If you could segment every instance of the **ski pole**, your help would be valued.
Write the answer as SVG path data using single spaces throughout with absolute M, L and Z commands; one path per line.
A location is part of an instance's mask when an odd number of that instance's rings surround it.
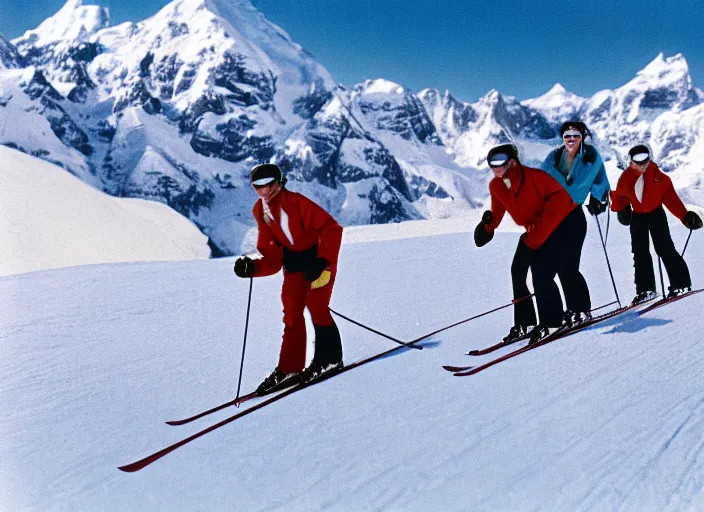
M 253 281 L 253 277 L 250 277 L 250 281 L 248 299 L 246 316 L 243 345 L 239 377 L 237 390 L 236 397 L 235 401 L 239 399 L 240 393 L 242 376 L 246 345 L 247 334 L 248 330 L 248 325 L 250 313 L 251 302 Z
M 329 309 L 332 313 L 350 322 L 363 328 L 397 343 L 408 347 L 409 348 L 423 348 L 421 347 L 416 347 L 414 344 L 435 334 L 478 318 L 508 307 L 527 299 L 531 298 L 535 294 L 531 294 L 521 298 L 513 300 L 509 303 L 491 310 L 471 317 L 442 328 L 436 330 L 432 332 L 418 337 L 410 342 L 406 343 L 352 319 L 330 308 Z
M 609 306 L 617 303 L 617 301 L 613 301 L 611 302 L 603 305 L 592 309 L 588 312 L 592 313 L 599 310 Z
M 682 252 L 681 255 L 683 257 L 689 242 L 693 230 L 691 228 Z
M 612 283 L 613 287 L 619 307 L 621 307 L 621 303 L 620 300 L 615 283 L 608 255 L 602 234 L 600 223 L 596 215 L 594 215 L 595 220 L 597 224 L 600 236 L 600 238 L 604 252 L 608 268 Z
M 658 262 L 660 278 L 661 284 L 662 296 L 665 297 L 664 283 L 661 260 L 660 256 L 658 256 Z
M 466 319 L 460 321 L 448 326 L 440 328 L 427 334 L 421 336 L 411 341 L 410 343 L 415 343 L 426 338 L 428 338 L 438 333 L 449 329 L 478 318 L 485 316 L 489 314 L 511 306 L 517 303 L 530 298 L 534 296 L 534 294 L 531 294 L 524 297 L 517 299 L 512 300 L 510 303 L 500 306 L 488 311 L 478 314 Z
M 367 326 L 344 315 L 336 311 L 329 307 L 330 312 L 350 322 L 374 333 L 393 341 L 398 344 L 414 349 L 422 350 L 422 346 L 410 345 L 389 335 Z

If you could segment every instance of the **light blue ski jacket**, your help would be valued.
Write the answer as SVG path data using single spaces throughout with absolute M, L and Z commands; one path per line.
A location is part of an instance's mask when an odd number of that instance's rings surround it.
M 590 192 L 597 199 L 601 201 L 606 200 L 610 187 L 603 162 L 597 150 L 591 145 L 583 143 L 566 176 L 562 173 L 559 165 L 562 154 L 565 150 L 564 145 L 557 149 L 551 151 L 540 167 L 558 181 L 568 192 L 575 203 L 579 205 L 583 204 Z

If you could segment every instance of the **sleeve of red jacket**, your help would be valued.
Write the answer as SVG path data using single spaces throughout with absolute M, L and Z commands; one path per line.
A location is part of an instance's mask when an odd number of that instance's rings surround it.
M 304 196 L 300 194 L 300 211 L 304 228 L 316 232 L 318 237 L 318 243 L 317 256 L 327 260 L 333 269 L 337 266 L 338 259 L 342 238 L 343 229 L 331 215 L 318 205 Z
M 486 227 L 487 232 L 491 233 L 499 226 L 505 214 L 506 210 L 505 206 L 498 198 L 495 188 L 497 185 L 504 186 L 502 183 L 492 180 L 489 187 L 491 198 L 491 205 L 492 219 Z
M 258 235 L 256 247 L 261 256 L 260 258 L 254 258 L 255 269 L 252 277 L 262 277 L 276 274 L 282 268 L 282 248 L 275 239 L 268 226 L 264 223 L 261 210 L 256 205 L 253 211 L 258 227 Z
M 677 194 L 671 180 L 668 176 L 663 174 L 663 178 L 665 182 L 663 197 L 663 203 L 673 215 L 682 221 L 687 211 L 685 206 Z
M 630 200 L 624 195 L 622 193 L 624 186 L 623 182 L 625 174 L 622 174 L 618 181 L 616 189 L 610 193 L 611 203 L 611 210 L 615 212 L 619 212 L 625 208 L 626 206 L 630 204 Z
M 535 185 L 540 195 L 545 198 L 545 205 L 539 222 L 532 226 L 525 239 L 525 244 L 532 249 L 536 249 L 540 247 L 555 230 L 571 211 L 577 206 L 573 201 L 568 192 L 553 177 L 546 173 L 535 174 Z

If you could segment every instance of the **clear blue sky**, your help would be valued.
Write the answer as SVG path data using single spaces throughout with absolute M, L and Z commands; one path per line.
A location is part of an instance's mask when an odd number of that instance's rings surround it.
M 368 78 L 386 78 L 417 91 L 426 87 L 448 89 L 459 99 L 472 102 L 492 88 L 521 99 L 538 96 L 558 82 L 579 95 L 590 96 L 602 89 L 620 87 L 662 51 L 667 56 L 682 52 L 687 59 L 696 86 L 704 89 L 704 39 L 702 32 L 704 0 L 588 0 L 584 1 L 494 0 L 476 2 L 466 0 L 252 0 L 268 19 L 280 26 L 322 63 L 339 83 L 352 85 Z M 0 0 L 0 33 L 10 40 L 37 25 L 61 7 L 63 0 Z M 84 2 L 109 6 L 113 24 L 148 17 L 167 4 L 168 0 L 102 0 Z

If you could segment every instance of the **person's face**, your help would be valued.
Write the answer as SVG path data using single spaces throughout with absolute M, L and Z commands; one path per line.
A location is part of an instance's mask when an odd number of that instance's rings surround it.
M 514 160 L 509 159 L 504 165 L 497 167 L 492 167 L 492 170 L 496 178 L 503 178 L 508 171 L 512 168 Z
M 566 148 L 569 153 L 572 154 L 576 153 L 582 140 L 582 135 L 577 131 L 572 129 L 566 131 L 563 135 L 563 141 Z
M 268 202 L 280 192 L 281 186 L 276 181 L 272 181 L 272 182 L 266 185 L 260 185 L 258 186 L 252 185 L 259 197 Z
M 645 172 L 650 162 L 650 160 L 649 159 L 645 161 L 640 163 L 633 161 L 632 160 L 632 164 L 636 170 L 640 172 L 641 174 Z

